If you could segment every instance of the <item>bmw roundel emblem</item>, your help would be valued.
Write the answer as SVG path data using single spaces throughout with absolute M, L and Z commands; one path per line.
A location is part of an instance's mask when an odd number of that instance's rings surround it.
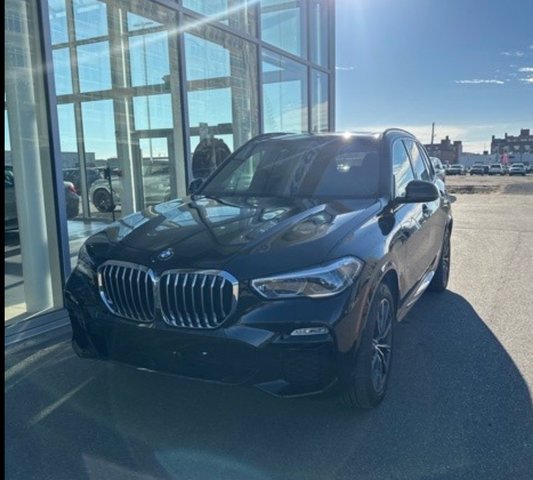
M 173 257 L 174 254 L 174 250 L 172 248 L 168 248 L 159 253 L 158 258 L 160 260 L 167 260 Z

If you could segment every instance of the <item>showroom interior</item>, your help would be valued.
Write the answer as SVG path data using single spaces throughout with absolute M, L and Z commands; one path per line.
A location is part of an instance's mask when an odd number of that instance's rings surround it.
M 207 176 L 224 159 L 251 138 L 265 132 L 334 131 L 335 66 L 334 35 L 334 0 L 220 0 L 208 2 L 197 0 L 5 0 L 5 288 L 6 344 L 68 325 L 63 305 L 63 286 L 77 258 L 77 251 L 88 236 L 114 221 L 127 223 L 127 216 L 161 202 L 187 195 L 190 181 Z

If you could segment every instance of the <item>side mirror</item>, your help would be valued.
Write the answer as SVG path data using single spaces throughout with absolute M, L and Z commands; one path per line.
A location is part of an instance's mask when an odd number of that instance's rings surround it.
M 398 203 L 419 203 L 435 201 L 439 198 L 439 193 L 437 187 L 433 183 L 419 180 L 413 180 L 407 184 L 405 197 L 400 197 L 395 200 Z
M 189 184 L 189 194 L 193 194 L 197 192 L 203 184 L 204 180 L 203 178 L 198 178 L 194 180 Z

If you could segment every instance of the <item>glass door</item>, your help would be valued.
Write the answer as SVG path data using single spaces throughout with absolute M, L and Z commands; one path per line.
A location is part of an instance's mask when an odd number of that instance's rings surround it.
M 174 149 L 171 129 L 135 131 L 132 135 L 132 139 L 134 162 L 134 189 L 136 197 L 136 210 L 140 210 L 148 206 L 157 204 L 171 199 L 176 196 L 176 187 L 175 176 L 172 171 L 173 167 Z

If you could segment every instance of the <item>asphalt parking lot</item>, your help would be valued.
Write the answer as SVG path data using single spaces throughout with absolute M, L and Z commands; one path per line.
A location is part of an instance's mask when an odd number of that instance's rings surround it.
M 533 376 L 533 176 L 522 178 L 494 177 L 452 177 L 447 180 L 458 201 L 453 204 L 455 220 L 452 251 L 452 272 L 448 291 L 442 294 L 426 293 L 396 330 L 393 371 L 386 399 L 376 411 L 347 412 L 331 399 L 276 399 L 254 390 L 201 383 L 138 371 L 127 367 L 77 359 L 71 350 L 68 337 L 49 341 L 44 347 L 28 343 L 6 350 L 5 395 L 5 471 L 7 479 L 131 479 L 135 480 L 174 479 L 272 480 L 285 479 L 432 479 L 530 479 L 533 468 L 533 415 L 531 395 Z

